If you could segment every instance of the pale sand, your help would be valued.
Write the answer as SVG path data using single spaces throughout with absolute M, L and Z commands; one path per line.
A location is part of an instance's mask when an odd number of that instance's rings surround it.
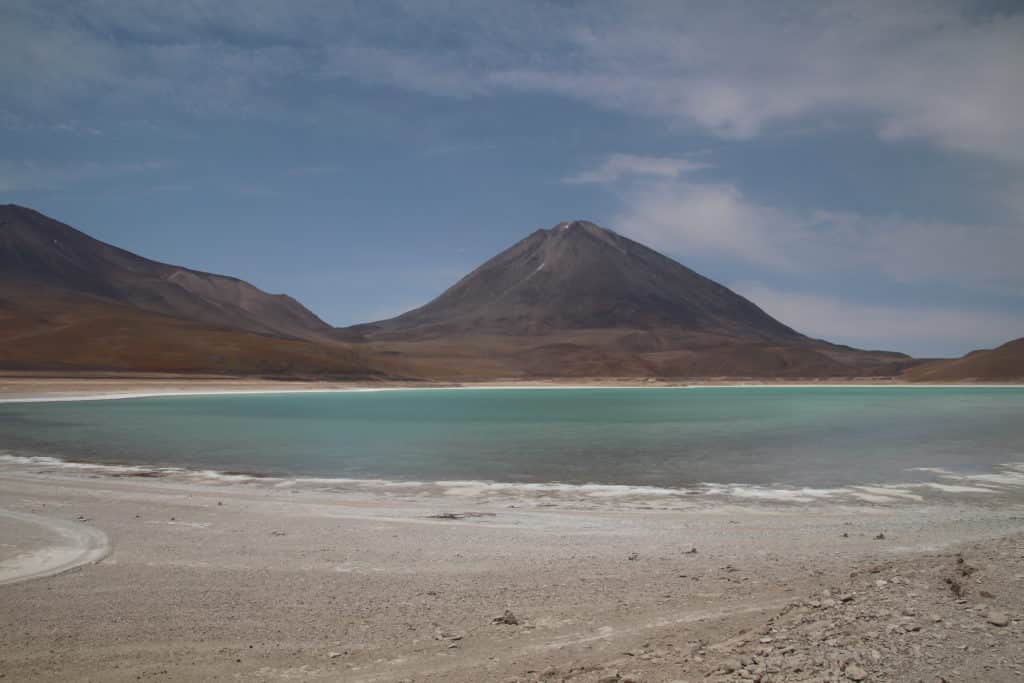
M 54 400 L 77 400 L 135 398 L 180 395 L 254 394 L 300 392 L 366 391 L 371 390 L 476 388 L 505 389 L 614 388 L 635 388 L 794 387 L 998 387 L 1023 388 L 1022 384 L 969 382 L 953 384 L 910 383 L 885 379 L 857 379 L 846 381 L 780 381 L 713 379 L 680 381 L 662 380 L 648 380 L 643 378 L 548 380 L 516 380 L 454 383 L 402 382 L 289 381 L 266 379 L 213 377 L 191 378 L 177 376 L 152 377 L 124 375 L 108 377 L 89 377 L 39 376 L 16 374 L 0 374 L 0 402 L 32 402 Z
M 0 506 L 19 515 L 26 513 L 106 532 L 114 547 L 108 558 L 55 576 L 0 586 L 0 671 L 10 680 L 212 680 L 475 681 L 533 680 L 550 667 L 548 680 L 595 681 L 612 669 L 639 673 L 644 681 L 701 680 L 741 647 L 782 649 L 786 632 L 769 635 L 779 646 L 759 642 L 777 624 L 794 617 L 786 605 L 818 596 L 830 586 L 858 597 L 831 609 L 875 615 L 852 620 L 853 635 L 804 642 L 791 630 L 792 651 L 778 657 L 820 659 L 822 681 L 833 652 L 852 653 L 870 669 L 888 671 L 887 680 L 1003 680 L 1019 680 L 1024 662 L 1024 626 L 1015 622 L 1003 628 L 986 625 L 984 609 L 993 602 L 1013 617 L 1024 616 L 1024 504 L 1002 497 L 998 505 L 951 497 L 939 504 L 839 505 L 712 505 L 683 510 L 637 510 L 596 503 L 584 509 L 547 501 L 534 508 L 433 494 L 376 494 L 333 487 L 252 481 L 238 484 L 106 474 L 29 464 L 0 467 Z M 35 527 L 0 515 L 4 566 L 16 566 L 18 547 L 38 551 L 46 542 Z M 955 572 L 954 549 L 963 549 L 981 570 L 969 578 L 968 602 L 958 605 L 942 578 Z M 925 625 L 924 631 L 886 632 L 901 616 L 889 598 L 912 605 Z M 523 621 L 520 625 L 491 624 L 508 607 Z M 882 590 L 870 582 L 904 577 L 909 583 Z M 851 571 L 866 568 L 878 571 L 851 578 Z M 791 674 L 762 680 L 803 680 Z M 434 518 L 440 513 L 458 513 L 455 519 Z

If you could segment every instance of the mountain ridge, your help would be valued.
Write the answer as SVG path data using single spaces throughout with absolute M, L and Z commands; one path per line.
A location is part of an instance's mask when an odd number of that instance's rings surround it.
M 585 220 L 568 221 L 533 232 L 473 270 L 428 304 L 391 319 L 335 329 L 288 295 L 271 295 L 240 279 L 162 263 L 102 242 L 27 207 L 7 205 L 0 208 L 0 367 L 208 372 L 249 374 L 399 377 L 444 380 L 475 380 L 590 377 L 652 377 L 793 378 L 895 376 L 917 362 L 902 353 L 865 351 L 806 337 L 724 286 L 635 241 Z
M 81 294 L 87 294 L 152 312 L 234 329 L 306 339 L 327 332 L 332 328 L 290 296 L 267 293 L 239 278 L 206 272 L 156 261 L 99 240 L 30 208 L 10 204 L 0 206 L 0 277 L 10 282 L 69 290 Z

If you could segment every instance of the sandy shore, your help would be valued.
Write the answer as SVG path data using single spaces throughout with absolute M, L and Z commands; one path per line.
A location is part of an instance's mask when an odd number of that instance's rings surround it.
M 278 479 L 124 467 L 68 466 L 52 459 L 0 458 L 0 675 L 19 681 L 245 680 L 442 681 L 810 681 L 1012 681 L 1024 677 L 1024 472 L 1019 468 L 973 478 L 952 476 L 915 487 L 852 487 L 835 491 L 675 491 L 483 486 L 473 482 L 414 485 L 377 482 Z M 378 388 L 382 385 L 167 378 L 6 378 L 0 379 L 0 399 L 25 399 L 225 392 Z M 584 386 L 650 386 L 635 382 L 594 382 Z M 563 386 L 557 383 L 514 383 L 501 386 Z
M 985 387 L 998 386 L 1022 387 L 1018 384 L 964 383 L 953 385 L 904 382 L 886 379 L 828 380 L 817 381 L 783 380 L 775 381 L 720 379 L 678 381 L 625 378 L 620 379 L 520 380 L 449 383 L 413 382 L 360 382 L 284 380 L 248 378 L 159 376 L 134 376 L 126 374 L 111 377 L 95 376 L 42 376 L 15 374 L 0 375 L 0 402 L 73 399 L 142 397 L 168 395 L 192 395 L 240 393 L 314 392 L 353 390 L 464 388 L 643 388 L 755 386 L 827 387 L 852 386 L 878 387 L 977 386 Z
M 70 538 L 109 538 L 113 551 L 61 574 L 0 585 L 0 671 L 10 680 L 158 680 L 531 681 L 816 680 L 887 680 L 1010 681 L 1024 674 L 1024 555 L 1024 503 L 1015 498 L 967 497 L 885 504 L 712 504 L 680 510 L 641 509 L 596 503 L 586 507 L 547 499 L 528 506 L 503 500 L 454 497 L 435 492 L 401 494 L 254 481 L 230 483 L 7 463 L 0 476 L 0 563 L 8 580 L 18 571 L 38 572 L 45 548 L 82 548 Z M 510 610 L 518 624 L 492 623 Z M 67 537 L 54 529 L 79 527 Z

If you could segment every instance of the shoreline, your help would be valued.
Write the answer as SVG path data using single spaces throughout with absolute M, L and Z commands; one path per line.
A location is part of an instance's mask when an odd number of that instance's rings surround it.
M 0 451 L 0 477 L 6 472 L 60 476 L 120 479 L 133 478 L 187 485 L 227 484 L 259 490 L 314 491 L 355 496 L 370 500 L 441 500 L 471 504 L 499 504 L 525 508 L 599 509 L 616 510 L 694 510 L 728 506 L 776 506 L 784 508 L 802 505 L 904 507 L 913 505 L 966 504 L 981 505 L 1024 504 L 1024 462 L 1003 463 L 983 472 L 958 472 L 934 467 L 912 468 L 931 478 L 897 482 L 869 481 L 831 486 L 812 486 L 779 482 L 760 484 L 733 482 L 703 482 L 677 487 L 615 483 L 522 482 L 483 480 L 425 480 L 268 473 L 132 463 L 96 462 L 43 455 L 25 455 Z
M 1024 577 L 1019 566 L 1024 539 L 1024 462 L 976 474 L 924 468 L 921 483 L 869 484 L 826 489 L 708 484 L 695 488 L 458 481 L 420 482 L 320 477 L 261 476 L 157 466 L 84 463 L 0 451 L 0 674 L 18 681 L 281 680 L 442 683 L 567 683 L 761 680 L 767 683 L 849 679 L 858 666 L 872 680 L 1016 681 L 1024 675 Z M 399 390 L 411 387 L 210 384 L 198 388 L 225 394 Z M 118 381 L 90 384 L 92 395 L 54 380 L 35 400 L 77 400 L 51 392 L 70 388 L 94 401 L 151 387 Z M 153 396 L 194 395 L 195 383 L 177 381 Z M 563 385 L 513 385 L 462 388 L 561 389 Z M 786 387 L 794 384 L 732 384 L 716 386 Z M 807 384 L 842 387 L 922 385 Z
M 369 393 L 391 391 L 508 390 L 674 389 L 779 388 L 807 389 L 812 388 L 927 388 L 1024 389 L 1024 383 L 933 383 L 837 381 L 810 382 L 804 381 L 695 381 L 687 383 L 602 380 L 591 383 L 571 383 L 555 381 L 473 382 L 434 385 L 343 383 L 324 383 L 268 380 L 211 380 L 207 379 L 142 381 L 131 379 L 93 379 L 37 380 L 0 378 L 0 404 L 76 401 L 113 400 L 172 397 L 340 393 Z
M 0 671 L 13 680 L 207 680 L 213 678 L 331 680 L 377 683 L 407 679 L 420 683 L 496 681 L 593 683 L 617 671 L 648 683 L 682 680 L 733 681 L 737 661 L 774 668 L 776 681 L 839 679 L 853 661 L 879 679 L 1017 680 L 1024 665 L 1024 597 L 1018 563 L 1024 535 L 1024 504 L 993 506 L 956 502 L 900 506 L 730 505 L 680 510 L 511 506 L 505 503 L 434 497 L 367 496 L 341 491 L 46 472 L 0 471 L 2 508 L 90 527 L 108 535 L 114 548 L 104 560 L 53 576 L 0 586 Z M 35 543 L 0 517 L 0 529 L 8 547 Z M 990 625 L 987 616 L 997 608 L 1008 615 L 1005 627 Z M 944 581 L 955 576 L 963 585 L 955 595 Z M 508 609 L 516 623 L 494 622 Z

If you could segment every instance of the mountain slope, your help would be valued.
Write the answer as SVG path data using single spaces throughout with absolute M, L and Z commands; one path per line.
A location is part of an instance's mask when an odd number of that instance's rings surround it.
M 343 345 L 280 337 L 210 326 L 68 292 L 20 292 L 10 297 L 4 288 L 0 288 L 0 369 L 24 371 L 125 372 L 270 376 L 287 377 L 370 379 L 405 375 L 402 369 L 375 356 L 371 351 Z
M 270 295 L 241 280 L 155 262 L 97 240 L 28 208 L 0 205 L 0 369 L 17 370 L 195 373 L 320 377 L 377 378 L 414 375 L 409 364 L 327 338 L 330 327 L 290 297 Z
M 292 337 L 308 338 L 330 331 L 330 326 L 289 296 L 268 294 L 241 280 L 156 262 L 94 239 L 79 231 L 33 210 L 15 205 L 0 206 L 0 284 L 6 287 L 48 288 L 92 295 L 113 303 L 126 305 L 148 311 L 225 328 Z
M 337 330 L 336 338 L 366 343 L 378 350 L 418 357 L 454 377 L 636 376 L 707 377 L 809 377 L 898 374 L 912 360 L 902 354 L 860 351 L 809 338 L 779 322 L 745 298 L 645 246 L 586 221 L 573 221 L 535 232 L 486 262 L 428 304 L 395 318 Z
M 910 369 L 905 373 L 905 377 L 912 381 L 929 381 L 933 382 L 952 381 L 1024 381 L 1024 336 L 1006 343 L 994 349 L 974 351 L 958 359 L 934 361 L 921 364 Z
M 349 333 L 377 340 L 403 340 L 483 334 L 516 335 L 539 335 L 564 330 L 620 328 L 638 330 L 671 329 L 739 336 L 762 340 L 795 340 L 803 337 L 766 314 L 753 303 L 676 262 L 636 242 L 586 221 L 574 221 L 536 232 L 483 264 L 427 305 L 390 320 L 349 328 Z

